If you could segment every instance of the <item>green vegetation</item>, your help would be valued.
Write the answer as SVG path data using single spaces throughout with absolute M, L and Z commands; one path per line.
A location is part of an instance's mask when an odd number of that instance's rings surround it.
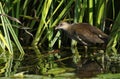
M 102 54 L 101 54 L 99 50 L 97 50 L 97 54 L 98 53 L 95 57 L 100 63 L 105 70 L 106 72 L 110 72 L 119 73 L 120 71 L 119 66 L 120 68 L 120 23 L 119 25 L 120 17 L 120 13 L 119 9 L 120 1 L 118 0 L 24 0 L 26 1 L 20 0 L 1 0 L 0 3 L 0 75 L 3 76 L 10 76 L 18 72 L 27 71 L 36 74 L 43 74 L 50 73 L 46 71 L 50 71 L 55 69 L 53 68 L 62 67 L 66 67 L 67 63 L 61 62 L 63 61 L 72 58 L 74 63 L 78 63 L 81 59 L 84 48 L 78 44 L 77 43 L 76 41 L 68 39 L 65 34 L 60 31 L 55 31 L 54 27 L 58 25 L 60 21 L 66 21 L 70 23 L 85 22 L 89 23 L 99 28 L 109 35 L 110 36 L 109 41 L 106 48 Z M 59 49 L 66 49 L 68 50 L 68 52 L 62 51 L 61 53 Z M 93 52 L 94 51 L 90 49 L 95 49 L 91 47 L 90 48 L 89 52 Z M 93 55 L 89 55 L 94 59 Z M 62 65 L 60 67 L 58 63 Z M 63 71 L 67 71 L 65 70 L 63 69 Z M 69 49 L 70 49 L 71 47 L 71 51 Z M 66 48 L 69 47 L 68 49 Z

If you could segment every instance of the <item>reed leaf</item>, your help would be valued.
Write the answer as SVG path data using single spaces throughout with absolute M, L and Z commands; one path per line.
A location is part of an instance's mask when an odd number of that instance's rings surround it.
M 89 0 L 89 22 L 92 26 L 93 24 L 93 0 Z
M 24 55 L 24 51 L 21 45 L 20 44 L 18 39 L 13 29 L 12 24 L 11 26 L 9 19 L 8 21 L 8 17 L 2 15 L 6 15 L 4 11 L 3 10 L 2 4 L 0 2 L 0 11 L 1 17 L 2 27 L 4 31 L 4 37 L 1 35 L 1 39 L 3 43 L 7 48 L 10 54 L 7 53 L 7 50 L 6 53 L 8 54 L 5 54 L 7 58 L 7 61 L 5 65 L 6 73 L 5 71 L 5 76 L 10 76 L 12 71 L 13 70 L 11 70 L 13 66 L 12 62 L 13 64 L 13 55 L 14 53 L 13 44 L 10 37 L 13 36 L 12 37 L 15 43 L 21 54 L 19 58 L 17 59 L 21 60 L 21 59 Z M 5 39 L 3 38 L 5 37 Z M 3 50 L 5 51 L 5 50 L 7 49 Z M 10 35 L 11 33 L 11 36 Z
M 43 7 L 42 15 L 40 23 L 37 31 L 34 39 L 32 43 L 33 46 L 36 46 L 37 45 L 39 40 L 40 40 L 42 34 L 45 28 L 44 25 L 46 23 L 46 19 L 48 12 L 49 9 L 51 4 L 52 0 L 48 0 L 50 1 L 45 1 Z M 43 30 L 42 31 L 42 29 L 43 29 Z
M 117 55 L 118 52 L 116 47 L 117 45 L 118 43 L 119 45 L 120 35 L 120 26 L 119 28 L 120 24 L 119 25 L 120 17 L 120 10 L 115 21 L 114 25 L 112 26 L 111 37 L 110 41 L 107 46 L 107 51 L 105 52 L 110 53 L 111 53 L 115 55 Z M 112 50 L 112 51 L 111 52 L 111 50 Z

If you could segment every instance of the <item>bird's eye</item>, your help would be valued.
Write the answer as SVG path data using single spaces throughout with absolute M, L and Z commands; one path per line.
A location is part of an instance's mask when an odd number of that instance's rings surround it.
M 62 24 L 61 22 L 60 26 L 64 25 Z

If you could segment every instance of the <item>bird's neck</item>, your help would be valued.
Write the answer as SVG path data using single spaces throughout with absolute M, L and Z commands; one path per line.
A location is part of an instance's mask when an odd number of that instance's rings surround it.
M 66 25 L 64 29 L 66 31 L 70 31 L 71 29 L 71 25 L 69 24 L 70 25 Z

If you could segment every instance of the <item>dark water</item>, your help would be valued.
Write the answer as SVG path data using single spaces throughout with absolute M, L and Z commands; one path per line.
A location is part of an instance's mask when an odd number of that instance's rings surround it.
M 27 49 L 24 57 L 22 61 L 20 61 L 21 65 L 20 66 L 16 68 L 17 73 L 18 71 L 18 76 L 16 76 L 16 74 L 9 78 L 0 78 L 3 79 L 11 79 L 15 77 L 16 78 L 21 77 L 19 78 L 30 79 L 38 79 L 42 78 L 49 79 L 73 79 L 94 78 L 99 78 L 98 74 L 99 75 L 104 73 L 104 71 L 102 67 L 101 62 L 98 61 L 102 59 L 100 59 L 96 60 L 102 56 L 100 53 L 100 56 L 98 51 L 97 54 L 93 54 L 86 58 L 82 57 L 84 50 L 78 52 L 76 49 L 72 50 L 68 48 L 64 49 L 60 49 L 49 51 L 37 49 L 30 48 L 32 49 Z M 76 60 L 79 59 L 79 60 L 76 64 Z M 26 72 L 23 74 L 21 74 L 21 72 Z M 94 59 L 94 55 L 96 56 Z M 91 52 L 91 51 L 92 50 L 88 51 Z M 12 61 L 15 62 L 17 61 Z M 80 59 L 79 57 L 80 55 Z M 113 75 L 112 73 L 111 75 Z M 102 77 L 104 77 L 103 75 Z M 100 77 L 101 79 L 101 76 Z

